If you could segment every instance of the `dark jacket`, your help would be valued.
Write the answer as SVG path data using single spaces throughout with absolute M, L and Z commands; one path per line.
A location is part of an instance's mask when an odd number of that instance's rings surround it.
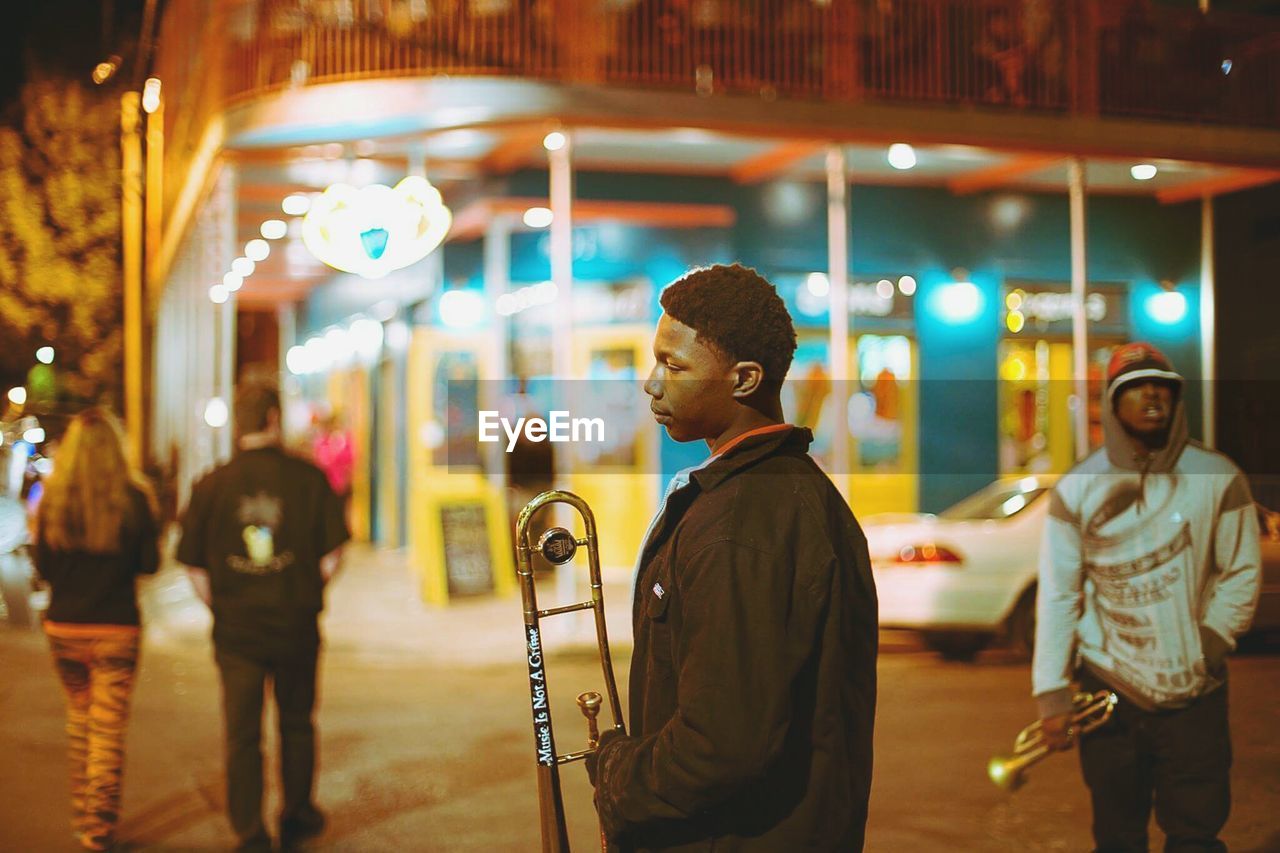
M 176 556 L 179 562 L 208 571 L 212 596 L 213 638 L 216 648 L 244 655 L 310 653 L 319 642 L 317 619 L 323 607 L 324 584 L 320 560 L 349 539 L 343 506 L 320 468 L 275 446 L 242 451 L 194 485 L 184 519 Z
M 630 734 L 607 742 L 599 757 L 598 807 L 606 830 L 625 850 L 811 851 L 862 849 L 872 766 L 872 738 L 876 692 L 877 602 L 864 535 L 840 494 L 806 452 L 813 435 L 806 429 L 794 428 L 751 438 L 692 473 L 690 485 L 673 493 L 642 554 L 633 613 L 635 647 L 630 676 Z
M 45 616 L 49 622 L 87 624 L 140 625 L 135 586 L 136 575 L 156 573 L 159 565 L 158 524 L 147 497 L 137 487 L 130 487 L 128 492 L 130 501 L 122 523 L 118 548 L 108 553 L 97 553 L 80 550 L 56 550 L 50 547 L 42 535 L 37 537 L 34 558 L 36 570 L 51 586 L 50 604 Z

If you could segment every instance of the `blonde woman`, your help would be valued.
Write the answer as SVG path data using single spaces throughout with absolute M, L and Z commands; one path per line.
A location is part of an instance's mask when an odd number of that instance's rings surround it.
M 125 727 L 139 651 L 140 622 L 135 590 L 135 576 L 154 573 L 158 566 L 158 532 L 151 491 L 127 461 L 122 431 L 116 418 L 105 409 L 92 408 L 72 419 L 59 451 L 37 515 L 36 567 L 53 589 L 44 623 L 57 671 L 66 693 L 71 777 L 72 825 L 77 839 L 86 850 L 108 850 L 113 844 L 120 805 Z

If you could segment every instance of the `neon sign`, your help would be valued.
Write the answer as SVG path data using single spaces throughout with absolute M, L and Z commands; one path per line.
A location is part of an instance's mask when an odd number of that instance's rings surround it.
M 303 222 L 302 237 L 307 249 L 320 261 L 333 268 L 375 280 L 424 258 L 442 242 L 452 224 L 452 217 L 439 192 L 424 177 L 410 176 L 399 182 L 394 188 L 378 184 L 357 188 L 344 184 L 333 184 L 313 202 Z

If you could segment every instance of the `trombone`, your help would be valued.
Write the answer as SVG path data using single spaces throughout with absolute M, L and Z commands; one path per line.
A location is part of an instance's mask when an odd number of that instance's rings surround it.
M 996 755 L 988 763 L 988 775 L 992 782 L 1007 792 L 1017 790 L 1025 781 L 1025 772 L 1033 765 L 1047 756 L 1051 752 L 1044 739 L 1041 722 L 1037 720 L 1023 729 L 1016 738 L 1012 756 Z M 1070 730 L 1079 735 L 1086 734 L 1101 726 L 1111 717 L 1118 700 L 1117 694 L 1108 690 L 1100 690 L 1094 693 L 1081 692 L 1074 695 Z
M 564 754 L 556 753 L 540 625 L 541 618 L 587 609 L 593 610 L 601 663 L 615 731 L 625 733 L 607 638 L 597 536 L 594 515 L 583 499 L 569 491 L 551 490 L 538 495 L 521 510 L 516 523 L 517 569 L 522 598 L 535 746 L 542 846 L 543 853 L 568 853 L 569 849 L 559 771 L 560 765 L 586 758 L 595 752 L 599 738 L 596 717 L 604 700 L 594 692 L 579 694 L 577 702 L 588 723 L 588 748 Z M 559 565 L 570 562 L 581 545 L 587 546 L 591 592 L 589 601 L 538 610 L 531 555 L 535 549 L 552 564 Z M 568 504 L 580 512 L 587 536 L 579 539 L 562 526 L 545 530 L 535 545 L 531 544 L 529 527 L 532 517 L 539 509 L 554 503 Z M 602 850 L 608 849 L 602 832 L 601 837 Z

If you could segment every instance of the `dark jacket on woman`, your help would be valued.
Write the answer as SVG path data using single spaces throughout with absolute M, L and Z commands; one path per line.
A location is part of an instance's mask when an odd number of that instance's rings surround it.
M 877 602 L 864 535 L 843 498 L 806 452 L 813 435 L 806 429 L 794 428 L 752 437 L 692 473 L 688 485 L 670 494 L 641 555 L 633 612 L 635 647 L 630 676 L 630 736 L 607 741 L 599 757 L 597 803 L 606 832 L 625 850 L 721 851 L 861 850 L 872 770 L 872 738 L 876 692 Z
M 138 625 L 140 621 L 134 582 L 137 574 L 154 574 L 159 566 L 158 525 L 147 498 L 138 488 L 130 486 L 129 491 L 130 501 L 124 516 L 117 549 L 102 553 L 79 550 L 57 550 L 50 547 L 42 533 L 38 534 L 35 550 L 35 565 L 38 572 L 52 587 L 50 605 L 45 617 L 49 622 L 92 624 Z

